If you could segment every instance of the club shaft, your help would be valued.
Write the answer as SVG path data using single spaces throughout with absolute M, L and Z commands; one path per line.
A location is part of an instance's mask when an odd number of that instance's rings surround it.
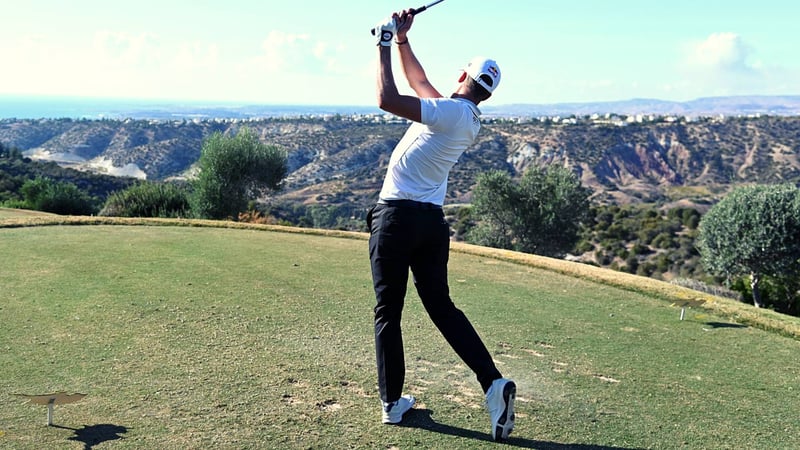
M 425 5 L 418 8 L 413 8 L 409 11 L 412 15 L 416 15 L 426 10 L 431 7 L 436 5 L 444 1 L 445 0 L 437 0 Z M 374 29 L 370 31 L 373 35 L 375 34 Z
M 435 5 L 445 0 L 437 0 L 428 4 L 415 9 L 412 8 L 410 11 L 412 15 L 415 15 L 420 13 Z

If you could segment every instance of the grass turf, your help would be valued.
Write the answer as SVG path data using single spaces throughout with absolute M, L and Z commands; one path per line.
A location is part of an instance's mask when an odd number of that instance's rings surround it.
M 2 302 L 0 306 L 0 446 L 20 449 L 105 447 L 122 448 L 492 448 L 480 387 L 428 320 L 411 288 L 403 321 L 407 356 L 407 390 L 421 401 L 402 427 L 381 425 L 375 381 L 371 315 L 373 300 L 365 241 L 244 229 L 112 226 L 0 228 Z M 800 448 L 800 430 L 794 414 L 800 407 L 796 381 L 800 368 L 800 341 L 739 324 L 705 310 L 690 310 L 686 321 L 679 321 L 679 310 L 663 299 L 497 258 L 454 253 L 450 265 L 451 295 L 472 320 L 504 373 L 518 381 L 517 424 L 510 446 L 550 449 L 701 448 Z M 89 394 L 82 402 L 55 407 L 55 427 L 45 427 L 46 408 L 29 404 L 10 394 L 41 394 L 61 390 Z

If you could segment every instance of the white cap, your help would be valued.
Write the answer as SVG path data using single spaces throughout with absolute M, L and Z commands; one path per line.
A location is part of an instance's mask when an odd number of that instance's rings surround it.
M 501 78 L 501 73 L 496 61 L 482 57 L 476 57 L 468 63 L 465 71 L 469 76 L 490 93 L 491 93 L 496 89 L 500 82 Z M 488 82 L 480 78 L 483 75 L 487 75 L 491 82 Z

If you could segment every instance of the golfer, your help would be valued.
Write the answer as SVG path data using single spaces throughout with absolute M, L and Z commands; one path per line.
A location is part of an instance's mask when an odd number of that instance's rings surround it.
M 409 270 L 413 273 L 414 285 L 430 318 L 456 353 L 475 374 L 486 396 L 493 440 L 506 439 L 514 426 L 513 406 L 516 390 L 514 382 L 502 377 L 481 339 L 463 312 L 454 305 L 449 295 L 447 268 L 449 252 L 449 226 L 444 218 L 442 207 L 446 195 L 448 174 L 460 156 L 475 140 L 480 128 L 478 104 L 489 98 L 500 82 L 501 73 L 493 59 L 473 58 L 460 76 L 456 90 L 446 99 L 432 86 L 412 50 L 407 34 L 415 18 L 409 9 L 395 14 L 374 29 L 379 49 L 379 67 L 377 85 L 377 98 L 381 109 L 414 122 L 393 151 L 378 202 L 369 212 L 367 221 L 370 232 L 369 249 L 374 288 L 377 301 L 374 312 L 377 366 L 383 423 L 398 424 L 416 401 L 412 395 L 402 395 L 405 372 L 401 322 Z M 392 71 L 391 49 L 393 44 L 398 48 L 403 74 L 417 96 L 399 95 Z

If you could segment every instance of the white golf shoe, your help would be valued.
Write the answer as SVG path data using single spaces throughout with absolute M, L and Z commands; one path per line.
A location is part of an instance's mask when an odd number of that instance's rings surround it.
M 412 408 L 416 401 L 415 397 L 408 395 L 404 395 L 396 401 L 388 403 L 382 402 L 382 422 L 385 424 L 396 424 L 401 422 L 404 414 Z
M 496 441 L 507 439 L 514 427 L 515 416 L 514 413 L 514 402 L 516 394 L 516 386 L 514 382 L 508 379 L 502 378 L 494 381 L 486 394 L 486 404 L 491 418 L 492 434 L 492 438 Z

